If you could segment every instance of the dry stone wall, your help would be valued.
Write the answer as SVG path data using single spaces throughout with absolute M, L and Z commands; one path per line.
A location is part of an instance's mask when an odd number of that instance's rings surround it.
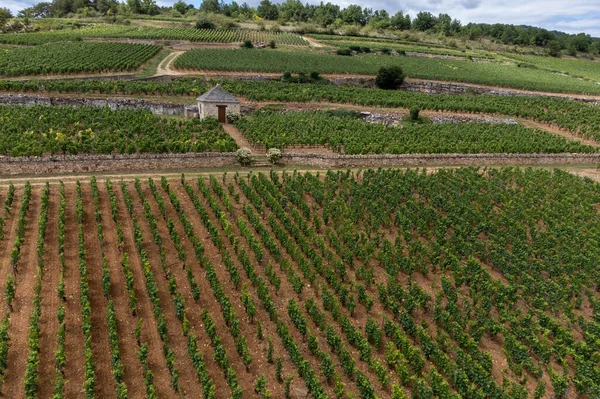
M 185 154 L 145 154 L 123 155 L 88 155 L 29 157 L 14 157 L 0 156 L 0 175 L 96 173 L 103 172 L 141 172 L 165 170 L 182 170 L 239 166 L 234 153 L 187 153 Z M 344 155 L 283 153 L 281 159 L 281 164 L 289 166 L 336 168 L 361 167 L 409 167 L 515 165 L 543 165 L 600 164 L 600 154 L 412 154 L 390 155 Z
M 503 165 L 543 165 L 600 164 L 600 154 L 573 154 L 569 153 L 559 154 L 404 154 L 352 155 L 306 154 L 284 153 L 281 158 L 281 164 L 292 165 L 335 168 L 363 167 L 434 166 L 470 166 Z
M 159 115 L 184 115 L 186 106 L 179 104 L 165 102 L 165 103 L 135 99 L 123 98 L 113 98 L 51 97 L 21 94 L 0 94 L 0 104 L 33 106 L 33 105 L 56 106 L 89 107 L 107 107 L 112 110 L 125 109 L 145 109 Z M 197 106 L 187 106 L 188 107 L 196 107 L 197 113 Z
M 140 172 L 154 170 L 168 170 L 229 167 L 237 165 L 237 160 L 234 153 L 188 153 L 184 154 L 149 154 L 117 155 L 78 155 L 31 157 L 16 157 L 0 156 L 0 175 L 39 174 L 59 174 L 95 172 Z

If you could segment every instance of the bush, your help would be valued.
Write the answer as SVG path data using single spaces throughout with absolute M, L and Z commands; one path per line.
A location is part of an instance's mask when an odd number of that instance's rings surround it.
M 281 150 L 280 150 L 276 148 L 269 148 L 267 152 L 267 158 L 270 163 L 275 164 L 276 164 L 280 161 L 281 157 Z
M 269 43 L 269 47 L 272 49 L 275 49 L 276 48 L 276 44 L 275 40 L 271 40 Z
M 216 29 L 216 25 L 206 17 L 204 16 L 200 16 L 202 17 L 199 17 L 195 24 L 196 29 Z
M 382 54 L 385 55 L 389 55 L 391 54 L 391 50 L 388 48 L 382 48 L 381 51 Z
M 284 72 L 283 76 L 283 80 L 287 80 L 286 81 L 291 79 L 292 77 L 291 72 L 287 71 L 285 72 Z
M 246 39 L 241 46 L 241 48 L 251 49 L 254 48 L 254 45 L 253 45 L 251 40 L 247 39 Z
M 319 72 L 314 71 L 310 73 L 310 78 L 314 80 L 318 80 L 320 78 L 319 73 Z
M 403 82 L 405 77 L 403 73 L 402 68 L 398 66 L 392 66 L 390 67 L 381 67 L 377 74 L 375 82 L 377 86 L 382 89 L 391 90 L 397 89 Z
M 239 163 L 244 166 L 248 166 L 252 164 L 253 160 L 252 157 L 252 153 L 250 149 L 245 147 L 241 148 L 236 151 L 236 157 Z
M 418 121 L 419 120 L 419 116 L 420 108 L 416 106 L 410 108 L 410 120 L 414 121 Z
M 342 49 L 338 49 L 336 53 L 337 55 L 346 56 L 350 56 L 352 55 L 352 51 L 350 49 L 346 48 Z

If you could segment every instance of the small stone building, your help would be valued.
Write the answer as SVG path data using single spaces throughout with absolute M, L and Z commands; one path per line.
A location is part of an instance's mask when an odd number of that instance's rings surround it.
M 218 84 L 215 87 L 202 95 L 197 99 L 200 119 L 203 119 L 210 116 L 218 118 L 219 122 L 223 123 L 227 122 L 226 118 L 227 114 L 240 115 L 240 101 Z

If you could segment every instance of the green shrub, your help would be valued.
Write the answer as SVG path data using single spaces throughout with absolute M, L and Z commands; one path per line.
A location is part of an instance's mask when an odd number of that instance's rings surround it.
M 196 29 L 216 29 L 216 25 L 205 16 L 200 16 L 202 17 L 199 17 L 195 24 Z
M 388 67 L 381 67 L 377 75 L 375 81 L 378 88 L 389 90 L 393 90 L 398 88 L 403 82 L 405 77 L 402 68 L 399 66 L 392 66 Z

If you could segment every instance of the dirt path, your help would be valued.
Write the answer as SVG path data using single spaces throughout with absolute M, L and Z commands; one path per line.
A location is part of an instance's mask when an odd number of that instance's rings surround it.
M 330 47 L 325 45 L 324 45 L 311 38 L 306 36 L 302 36 L 302 40 L 303 39 L 308 42 L 311 47 L 321 48 L 326 47 Z
M 420 115 L 427 117 L 461 117 L 470 119 L 473 118 L 501 118 L 512 119 L 517 121 L 526 127 L 533 129 L 540 129 L 552 134 L 556 134 L 564 137 L 570 140 L 576 141 L 593 147 L 600 148 L 600 142 L 590 139 L 582 137 L 571 132 L 561 129 L 555 125 L 539 122 L 524 118 L 519 118 L 508 115 L 483 113 L 451 112 L 446 112 L 427 110 L 421 110 Z M 309 111 L 316 110 L 339 109 L 346 109 L 358 112 L 365 112 L 400 115 L 408 115 L 410 109 L 406 108 L 390 108 L 333 103 L 327 103 L 275 102 L 264 102 L 249 102 L 244 104 L 252 108 L 258 109 L 275 104 L 284 104 L 286 110 Z M 318 151 L 310 151 L 312 148 L 300 148 L 300 152 L 294 147 L 294 152 L 323 153 Z M 228 131 L 229 134 L 237 141 L 233 134 Z M 288 152 L 291 152 L 291 147 L 287 147 Z
M 594 140 L 582 137 L 571 132 L 561 129 L 555 125 L 546 124 L 539 122 L 522 118 L 516 119 L 525 126 L 531 128 L 541 129 L 553 134 L 556 134 L 564 137 L 570 140 L 578 141 L 582 143 L 593 147 L 600 148 L 600 143 Z
M 154 76 L 172 75 L 177 74 L 177 71 L 172 68 L 173 61 L 182 54 L 185 53 L 182 51 L 175 51 L 169 55 L 158 65 L 157 70 Z
M 232 124 L 222 124 L 224 129 L 233 139 L 240 148 L 246 147 L 251 149 L 255 155 L 267 155 L 263 148 L 256 147 L 247 140 L 239 130 Z

